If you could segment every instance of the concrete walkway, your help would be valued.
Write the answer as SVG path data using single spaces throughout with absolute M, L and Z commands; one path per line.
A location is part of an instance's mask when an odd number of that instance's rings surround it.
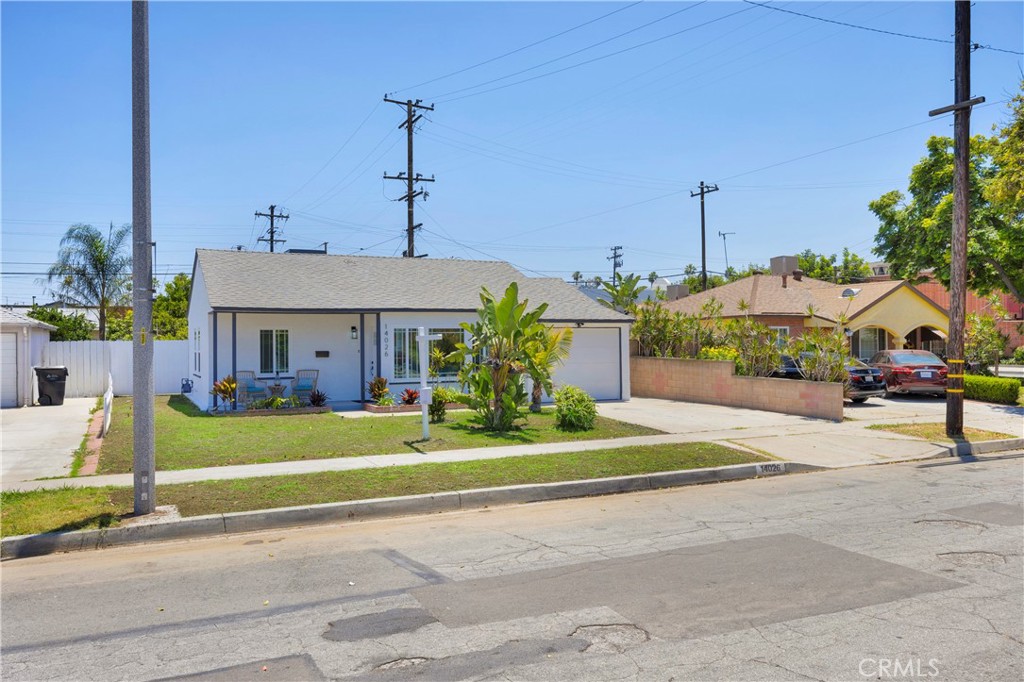
M 0 477 L 6 490 L 8 484 L 45 477 L 66 476 L 70 471 L 74 453 L 81 444 L 88 426 L 90 412 L 96 405 L 96 398 L 72 398 L 64 400 L 63 405 L 0 409 Z
M 661 435 L 614 439 L 466 449 L 426 453 L 407 453 L 219 467 L 157 472 L 157 483 L 165 484 L 337 471 L 416 464 L 477 460 L 646 445 L 706 441 L 735 446 L 793 462 L 833 468 L 933 457 L 942 451 L 941 445 L 891 433 L 867 428 L 870 424 L 944 421 L 945 402 L 937 400 L 899 399 L 880 401 L 878 405 L 849 407 L 847 421 L 840 423 L 753 410 L 652 399 L 635 398 L 628 402 L 599 404 L 599 412 L 605 416 L 666 431 Z M 1007 438 L 1021 438 L 1024 425 L 1024 409 L 969 402 L 965 407 L 965 425 L 1008 434 Z M 120 474 L 34 481 L 3 481 L 2 490 L 24 490 L 103 486 L 132 486 L 132 474 Z M 1021 448 L 1024 442 L 1006 447 Z

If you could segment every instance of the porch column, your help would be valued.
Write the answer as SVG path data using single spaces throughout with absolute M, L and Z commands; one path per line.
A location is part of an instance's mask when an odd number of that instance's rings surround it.
M 237 314 L 232 312 L 231 317 L 231 367 L 232 367 L 231 374 L 237 381 Z M 237 389 L 232 395 L 232 409 L 237 409 Z
M 360 401 L 365 400 L 365 388 L 366 384 L 365 373 L 365 314 L 360 312 L 359 321 L 359 326 L 360 346 L 359 351 L 360 373 Z
M 215 310 L 212 314 L 212 343 L 213 349 L 212 356 L 212 374 L 211 385 L 217 381 L 218 371 L 218 314 Z M 215 411 L 218 404 L 218 397 L 214 392 L 213 397 L 213 407 Z

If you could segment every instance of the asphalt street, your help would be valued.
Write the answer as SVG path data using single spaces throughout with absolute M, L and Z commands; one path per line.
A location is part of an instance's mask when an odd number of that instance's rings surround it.
M 2 677 L 6 680 L 659 680 L 1019 680 L 1024 678 L 1024 458 L 1017 452 L 968 462 L 942 460 L 857 468 L 642 493 L 199 540 L 11 561 L 2 565 Z

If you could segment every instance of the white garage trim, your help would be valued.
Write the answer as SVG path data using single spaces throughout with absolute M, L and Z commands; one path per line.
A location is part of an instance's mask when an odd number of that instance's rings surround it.
M 0 386 L 0 407 L 18 407 L 18 384 L 19 380 L 18 361 L 18 333 L 2 332 L 0 336 Z
M 553 379 L 556 389 L 567 384 L 575 385 L 587 391 L 597 400 L 620 400 L 624 399 L 622 344 L 623 327 L 619 325 L 607 326 L 587 325 L 573 328 L 573 341 L 568 358 L 565 363 L 555 369 Z

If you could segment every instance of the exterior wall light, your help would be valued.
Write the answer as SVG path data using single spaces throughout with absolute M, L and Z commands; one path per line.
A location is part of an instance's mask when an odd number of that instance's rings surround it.
M 351 339 L 356 340 L 358 339 L 358 331 L 357 327 L 353 325 L 350 330 L 350 335 Z

